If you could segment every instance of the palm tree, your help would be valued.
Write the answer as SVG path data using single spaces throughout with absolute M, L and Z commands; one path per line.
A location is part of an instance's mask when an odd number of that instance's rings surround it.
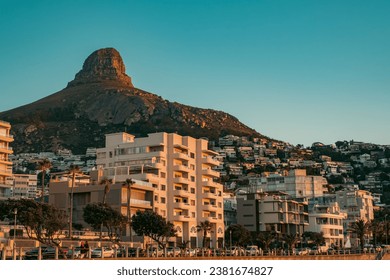
M 104 185 L 105 186 L 104 190 L 103 201 L 102 200 L 103 205 L 106 204 L 106 199 L 108 194 L 110 190 L 110 186 L 112 183 L 112 179 L 107 179 L 109 178 L 105 177 L 100 181 L 100 185 Z M 103 226 L 103 222 L 100 227 L 100 243 L 102 239 Z
M 294 249 L 295 245 L 298 241 L 299 239 L 298 235 L 294 234 L 287 234 L 283 236 L 283 239 L 286 243 L 288 247 L 288 252 L 290 252 L 290 250 Z
M 359 239 L 361 250 L 365 249 L 364 248 L 365 242 L 364 238 L 367 233 L 369 232 L 370 226 L 370 222 L 365 222 L 364 220 L 360 219 L 351 224 L 350 226 L 350 230 L 351 232 L 356 234 L 358 239 Z
M 205 245 L 208 233 L 210 232 L 212 228 L 212 224 L 207 220 L 203 222 L 200 222 L 199 226 L 198 224 L 197 226 L 197 230 L 198 232 L 202 231 L 203 233 L 203 237 L 202 244 L 204 248 L 205 246 Z
M 106 199 L 108 194 L 110 190 L 110 186 L 112 183 L 112 179 L 107 179 L 109 178 L 105 177 L 100 181 L 100 185 L 104 185 L 105 186 L 104 191 L 103 199 L 102 203 L 104 204 L 106 203 Z
M 132 179 L 128 178 L 129 179 L 126 179 L 124 184 L 122 185 L 127 187 L 127 220 L 129 227 L 130 231 L 130 241 L 132 241 L 132 236 L 131 219 L 131 186 L 135 183 Z
M 271 244 L 275 239 L 276 235 L 275 232 L 271 231 L 263 231 L 259 233 L 258 236 L 259 241 L 263 244 L 264 250 L 264 251 L 268 251 Z
M 38 162 L 37 170 L 41 170 L 41 174 L 42 178 L 41 180 L 42 188 L 41 202 L 44 202 L 44 195 L 45 183 L 45 179 L 46 171 L 50 169 L 52 166 L 51 162 L 46 158 Z
M 70 203 L 69 222 L 69 237 L 71 240 L 72 236 L 72 231 L 73 213 L 73 194 L 75 183 L 75 179 L 76 175 L 80 173 L 80 168 L 76 165 L 71 165 L 69 169 L 69 174 L 72 175 L 72 182 L 70 198 Z

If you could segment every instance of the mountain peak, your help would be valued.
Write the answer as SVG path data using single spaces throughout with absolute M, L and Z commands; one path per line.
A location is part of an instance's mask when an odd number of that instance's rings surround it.
M 97 50 L 88 56 L 83 65 L 82 70 L 77 73 L 74 80 L 68 83 L 68 87 L 71 87 L 83 84 L 96 83 L 102 82 L 107 80 L 116 81 L 128 86 L 133 87 L 131 79 L 125 72 L 125 66 L 122 59 L 120 53 L 116 49 L 112 48 L 104 48 Z

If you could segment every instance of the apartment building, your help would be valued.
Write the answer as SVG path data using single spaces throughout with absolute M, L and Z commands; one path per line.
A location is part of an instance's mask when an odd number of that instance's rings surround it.
M 258 189 L 258 190 L 267 192 L 270 191 L 278 191 L 285 192 L 292 197 L 301 198 L 310 198 L 323 196 L 327 190 L 326 188 L 327 182 L 325 178 L 321 176 L 317 176 L 307 175 L 305 169 L 295 169 L 289 171 L 287 175 L 283 176 L 282 174 L 274 173 L 263 173 L 261 177 L 255 177 L 250 179 L 250 184 Z
M 116 182 L 123 182 L 127 177 L 151 183 L 154 189 L 153 210 L 174 224 L 177 231 L 177 242 L 189 241 L 192 247 L 202 246 L 202 232 L 198 232 L 196 227 L 203 221 L 208 220 L 212 225 L 210 235 L 210 247 L 217 247 L 223 244 L 224 230 L 223 205 L 223 186 L 215 181 L 221 175 L 213 169 L 221 164 L 215 158 L 217 153 L 208 149 L 208 141 L 204 139 L 197 139 L 172 133 L 161 133 L 150 134 L 146 137 L 136 139 L 133 135 L 126 133 L 116 133 L 106 135 L 106 143 L 104 148 L 97 149 L 97 167 L 102 170 L 104 176 L 112 179 Z
M 300 201 L 293 199 L 285 193 L 281 192 L 258 192 L 256 193 L 249 193 L 237 199 L 237 222 L 242 225 L 251 232 L 272 231 L 278 233 L 279 235 L 288 234 L 301 234 L 308 229 L 309 224 L 308 213 L 308 205 L 307 201 L 302 199 Z
M 308 231 L 313 232 L 322 232 L 325 240 L 326 247 L 332 247 L 336 246 L 342 249 L 344 242 L 344 226 L 343 228 L 344 221 L 347 217 L 347 213 L 341 210 L 337 202 L 333 202 L 328 204 L 315 204 L 310 208 L 309 213 L 309 224 Z
M 14 174 L 13 176 L 8 178 L 9 186 L 10 184 L 12 186 L 11 195 L 13 198 L 27 198 L 34 199 L 39 196 L 38 195 L 37 180 L 37 175 L 35 174 Z
M 11 149 L 10 144 L 14 140 L 12 135 L 10 135 L 11 124 L 7 122 L 0 121 L 0 199 L 5 199 L 10 196 L 11 186 L 7 185 L 7 178 L 12 176 L 12 163 L 9 159 L 9 155 L 13 153 L 12 147 Z
M 102 202 L 103 200 L 105 185 L 99 183 L 103 177 L 102 170 L 91 172 L 91 177 L 83 175 L 76 175 L 75 184 L 73 190 L 73 208 L 72 221 L 76 224 L 80 224 L 85 228 L 91 227 L 83 221 L 83 209 L 87 204 L 92 203 Z M 53 175 L 50 182 L 49 203 L 62 210 L 70 213 L 70 202 L 72 183 L 71 175 L 65 174 Z M 131 214 L 135 214 L 137 210 L 143 211 L 147 209 L 153 210 L 153 203 L 154 189 L 151 183 L 133 179 L 134 184 L 131 185 L 130 196 L 130 204 Z M 110 190 L 106 197 L 106 203 L 127 217 L 128 188 L 121 182 L 117 182 L 110 185 Z M 128 231 L 125 236 L 130 236 Z
M 336 200 L 342 209 L 346 211 L 348 215 L 345 221 L 345 228 L 348 228 L 349 224 L 356 221 L 361 219 L 366 222 L 370 221 L 374 219 L 374 214 L 373 197 L 369 191 L 363 190 L 348 189 L 344 189 L 336 192 Z

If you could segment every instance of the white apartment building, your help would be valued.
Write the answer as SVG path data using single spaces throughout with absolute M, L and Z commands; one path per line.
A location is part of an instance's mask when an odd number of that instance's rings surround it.
M 12 163 L 8 157 L 13 153 L 12 147 L 11 149 L 10 144 L 14 140 L 12 135 L 10 135 L 10 131 L 11 127 L 10 123 L 2 121 L 0 121 L 0 199 L 5 199 L 10 196 L 11 186 L 7 184 L 7 178 L 12 176 Z
M 310 198 L 323 196 L 327 190 L 326 188 L 327 182 L 325 178 L 321 176 L 317 176 L 307 175 L 305 169 L 293 169 L 295 170 L 290 170 L 287 176 L 282 175 L 277 173 L 272 173 L 268 174 L 264 173 L 265 176 L 259 177 L 250 178 L 250 184 L 255 187 L 259 190 L 264 192 L 273 191 L 278 191 L 285 192 L 292 197 L 299 198 Z
M 336 200 L 342 209 L 347 211 L 348 216 L 345 222 L 345 228 L 349 228 L 348 227 L 350 223 L 361 219 L 366 222 L 370 221 L 374 219 L 373 197 L 370 192 L 363 190 L 344 189 L 336 192 Z
M 9 178 L 9 183 L 12 187 L 12 191 L 11 196 L 14 198 L 27 198 L 34 199 L 38 197 L 37 186 L 37 175 L 35 174 L 14 174 L 13 176 Z
M 126 133 L 116 133 L 106 135 L 106 144 L 104 148 L 97 149 L 97 168 L 103 170 L 103 175 L 117 182 L 122 182 L 129 178 L 150 182 L 154 189 L 153 210 L 174 224 L 178 235 L 177 242 L 189 241 L 192 247 L 202 246 L 202 232 L 198 232 L 196 227 L 200 222 L 208 220 L 212 225 L 210 235 L 210 246 L 215 248 L 223 245 L 224 231 L 223 204 L 223 186 L 215 181 L 221 175 L 213 169 L 221 163 L 213 158 L 218 154 L 208 149 L 208 141 L 203 139 L 197 139 L 172 133 L 161 133 L 150 134 L 146 137 L 136 139 L 133 135 Z
M 309 224 L 308 231 L 313 232 L 322 232 L 326 243 L 326 247 L 336 246 L 342 249 L 344 242 L 344 229 L 343 227 L 344 221 L 347 217 L 347 213 L 341 210 L 337 202 L 326 204 L 314 204 L 312 208 L 309 211 Z
M 285 176 L 285 188 L 287 193 L 293 197 L 300 198 L 304 197 L 309 198 L 323 196 L 326 191 L 327 180 L 321 176 L 317 176 L 307 175 L 305 169 L 296 169 L 294 170 L 290 170 L 288 176 Z

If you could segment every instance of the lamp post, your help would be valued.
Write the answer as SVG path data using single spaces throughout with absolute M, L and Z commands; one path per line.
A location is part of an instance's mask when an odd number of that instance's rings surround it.
M 385 236 L 386 246 L 388 243 L 388 229 L 387 218 L 388 214 L 385 214 L 384 218 L 386 229 L 386 238 Z
M 13 236 L 14 242 L 15 244 L 16 237 L 16 233 L 17 217 L 17 208 L 15 208 L 14 211 L 14 229 Z
M 229 242 L 230 240 L 230 253 L 233 253 L 231 252 L 232 248 L 232 230 L 229 230 L 230 238 Z

